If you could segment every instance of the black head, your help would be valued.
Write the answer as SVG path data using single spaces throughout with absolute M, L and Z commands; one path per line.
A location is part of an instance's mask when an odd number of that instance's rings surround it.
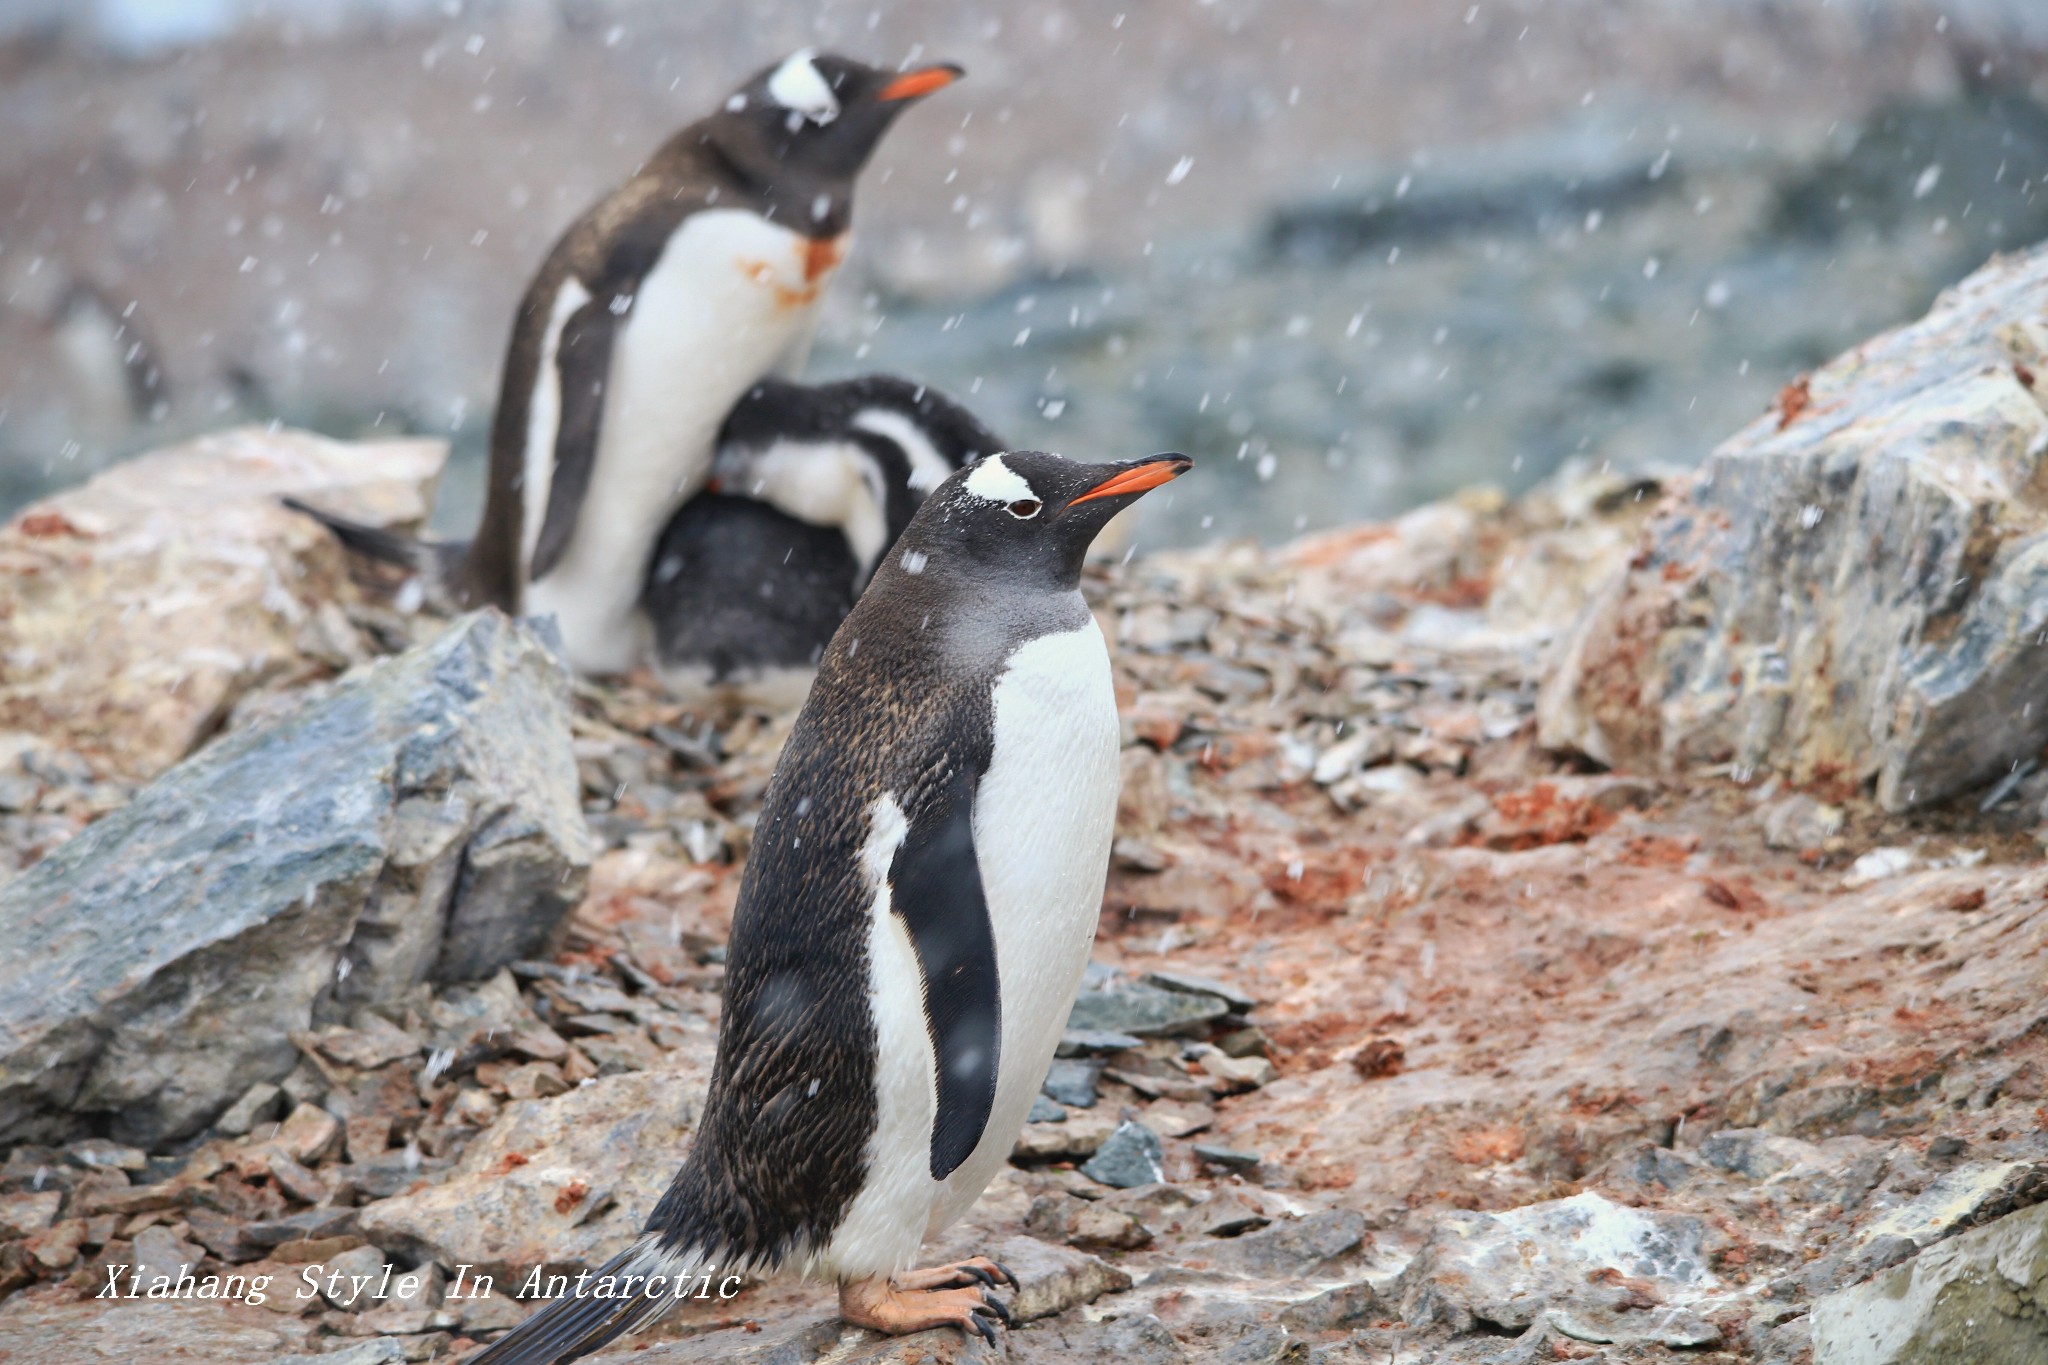
M 1037 590 L 1070 591 L 1077 588 L 1087 549 L 1109 520 L 1145 493 L 1185 473 L 1194 463 L 1185 455 L 1171 453 L 1111 464 L 1085 464 L 1044 452 L 1010 452 L 989 457 L 953 475 L 925 501 L 898 542 L 890 562 L 897 571 L 910 574 L 941 573 Z
M 817 185 L 828 196 L 835 185 L 850 186 L 894 120 L 909 106 L 962 76 L 961 67 L 944 64 L 899 73 L 882 70 L 841 56 L 813 53 L 807 48 L 762 71 L 739 90 L 703 125 L 707 139 L 742 173 L 759 182 L 793 180 Z

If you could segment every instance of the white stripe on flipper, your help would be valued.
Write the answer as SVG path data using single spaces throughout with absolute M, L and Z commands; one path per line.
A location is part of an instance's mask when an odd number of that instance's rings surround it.
M 1039 496 L 1025 479 L 1008 466 L 1001 455 L 991 455 L 976 464 L 964 485 L 966 491 L 990 502 L 1003 503 L 1026 499 L 1039 500 Z
M 521 579 L 525 577 L 543 523 L 552 485 L 561 403 L 561 378 L 557 365 L 561 333 L 569 317 L 592 297 L 581 281 L 570 275 L 557 287 L 542 340 L 534 386 L 529 405 L 522 473 Z
M 876 1030 L 876 1127 L 869 1144 L 864 1184 L 818 1262 L 822 1270 L 847 1279 L 900 1272 L 914 1263 L 939 1184 L 930 1177 L 931 1136 L 937 1105 L 934 1057 L 925 1010 L 922 968 L 905 920 L 894 912 L 887 874 L 909 829 L 901 806 L 887 794 L 870 807 L 869 834 L 860 854 L 863 877 L 873 896 L 869 932 L 869 999 Z
M 868 408 L 859 413 L 851 423 L 855 428 L 869 431 L 892 442 L 903 451 L 910 465 L 909 486 L 914 490 L 923 492 L 935 487 L 953 472 L 954 466 L 940 453 L 922 427 L 901 413 L 883 408 Z

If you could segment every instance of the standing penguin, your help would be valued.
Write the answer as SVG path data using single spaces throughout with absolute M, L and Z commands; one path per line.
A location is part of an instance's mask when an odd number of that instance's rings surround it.
M 719 439 L 712 486 L 681 508 L 663 531 L 649 570 L 641 604 L 653 628 L 655 666 L 668 693 L 686 701 L 733 700 L 790 709 L 801 702 L 826 645 L 878 564 L 930 490 L 953 471 L 1001 448 L 999 440 L 964 408 L 929 387 L 893 376 L 875 375 L 815 387 L 771 379 L 754 386 L 729 415 Z
M 841 57 L 803 51 L 758 74 L 712 114 L 671 137 L 627 183 L 580 218 L 557 243 L 521 301 L 511 338 L 493 425 L 485 510 L 478 534 L 451 577 L 452 598 L 465 607 L 492 602 L 511 612 L 556 615 L 571 662 L 583 672 L 613 672 L 633 667 L 645 639 L 634 609 L 655 539 L 673 511 L 704 483 L 716 431 L 735 400 L 764 375 L 795 370 L 808 350 L 822 287 L 846 252 L 854 180 L 893 121 L 910 103 L 956 80 L 961 69 L 943 64 L 896 75 Z
M 990 1337 L 1008 1312 L 988 1290 L 1008 1274 L 986 1257 L 912 1273 L 920 1242 L 964 1213 L 1007 1158 L 1052 1057 L 1088 959 L 1106 875 L 1119 787 L 1117 716 L 1107 647 L 1077 586 L 1088 545 L 1116 511 L 1191 467 L 1184 455 L 1092 466 L 1037 452 L 993 455 L 951 476 L 921 507 L 830 644 L 767 794 L 735 910 L 716 1063 L 693 1148 L 638 1239 L 599 1271 L 588 1294 L 556 1300 L 477 1357 L 473 1365 L 562 1365 L 657 1317 L 692 1276 L 796 1269 L 836 1280 L 844 1320 L 895 1335 L 950 1324 Z

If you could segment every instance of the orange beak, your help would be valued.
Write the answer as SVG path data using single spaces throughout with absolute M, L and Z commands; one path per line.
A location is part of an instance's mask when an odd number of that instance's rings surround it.
M 1170 454 L 1158 457 L 1145 463 L 1118 473 L 1070 502 L 1069 507 L 1095 499 L 1143 493 L 1173 480 L 1192 467 L 1192 460 L 1181 454 Z
M 919 98 L 952 84 L 964 74 L 963 68 L 950 64 L 942 64 L 899 75 L 884 86 L 877 97 L 880 101 L 890 102 Z

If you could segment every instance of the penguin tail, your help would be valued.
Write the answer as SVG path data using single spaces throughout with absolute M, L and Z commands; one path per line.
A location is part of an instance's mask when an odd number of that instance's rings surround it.
M 585 1287 L 548 1301 L 540 1310 L 462 1365 L 566 1365 L 604 1347 L 621 1336 L 652 1324 L 693 1287 L 698 1258 L 690 1248 L 666 1249 L 659 1234 L 650 1231 L 586 1278 Z
M 347 549 L 366 558 L 407 569 L 419 575 L 427 603 L 443 613 L 460 610 L 458 595 L 452 588 L 456 572 L 468 550 L 468 542 L 438 542 L 424 540 L 356 522 L 315 507 L 287 495 L 280 500 L 288 508 L 314 519 L 335 535 Z

